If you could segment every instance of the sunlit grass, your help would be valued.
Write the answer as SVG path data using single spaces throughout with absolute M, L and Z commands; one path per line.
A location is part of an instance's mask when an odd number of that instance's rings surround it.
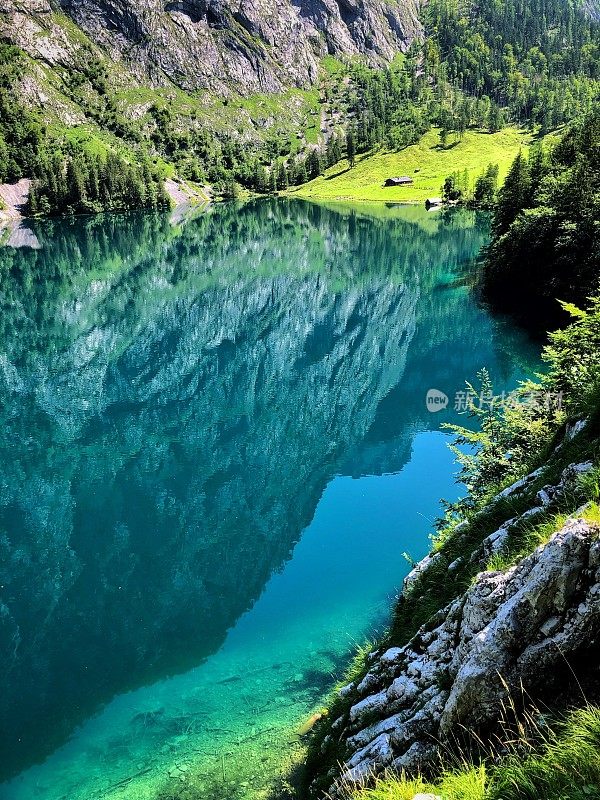
M 416 793 L 431 794 L 446 800 L 583 800 L 600 797 L 600 709 L 592 705 L 572 712 L 554 727 L 542 726 L 540 722 L 531 733 L 538 740 L 534 743 L 524 738 L 510 741 L 502 748 L 509 754 L 489 766 L 464 764 L 444 772 L 437 781 L 429 782 L 422 778 L 388 777 L 378 780 L 372 788 L 357 790 L 347 794 L 353 800 L 412 800 Z
M 485 796 L 486 776 L 485 766 L 466 766 L 459 770 L 446 772 L 436 784 L 429 783 L 421 778 L 411 779 L 403 777 L 396 779 L 385 779 L 378 781 L 373 788 L 360 791 L 352 795 L 353 800 L 411 800 L 417 794 L 431 794 L 435 796 L 440 796 L 445 800 L 484 800 Z
M 554 730 L 546 735 L 540 751 L 522 759 L 516 754 L 510 757 L 494 771 L 486 797 L 495 800 L 581 800 L 600 797 L 600 708 L 589 706 L 573 712 Z
M 454 172 L 467 170 L 472 181 L 491 163 L 498 163 L 502 179 L 520 148 L 527 147 L 530 142 L 530 134 L 515 128 L 511 127 L 493 134 L 476 131 L 467 131 L 462 140 L 445 148 L 439 147 L 439 134 L 437 130 L 430 131 L 416 144 L 397 152 L 381 152 L 357 160 L 356 165 L 351 170 L 345 160 L 330 169 L 324 175 L 292 192 L 306 198 L 342 199 L 399 202 L 424 202 L 426 198 L 440 195 L 444 178 Z M 402 175 L 413 177 L 414 185 L 405 187 L 383 187 L 386 178 Z

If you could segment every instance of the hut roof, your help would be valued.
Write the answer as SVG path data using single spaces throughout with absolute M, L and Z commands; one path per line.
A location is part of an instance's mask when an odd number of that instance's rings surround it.
M 386 185 L 398 185 L 411 184 L 414 182 L 412 177 L 406 176 L 399 176 L 397 177 L 391 177 L 386 180 Z

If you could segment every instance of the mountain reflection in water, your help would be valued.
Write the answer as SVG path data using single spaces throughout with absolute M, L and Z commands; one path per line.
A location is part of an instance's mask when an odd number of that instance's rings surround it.
M 333 477 L 398 473 L 409 460 L 415 431 L 437 430 L 440 422 L 454 420 L 452 394 L 485 365 L 502 388 L 526 370 L 536 356 L 520 335 L 478 308 L 458 278 L 486 241 L 488 220 L 471 212 L 429 215 L 420 209 L 387 209 L 379 217 L 351 207 L 328 208 L 296 201 L 276 200 L 215 207 L 177 225 L 166 215 L 108 216 L 31 225 L 40 248 L 0 248 L 0 413 L 4 435 L 0 444 L 0 763 L 5 779 L 47 755 L 68 739 L 74 728 L 117 694 L 192 668 L 220 649 L 228 631 L 257 600 L 270 578 L 286 564 Z M 449 411 L 433 416 L 424 405 L 428 388 L 444 390 L 451 397 Z

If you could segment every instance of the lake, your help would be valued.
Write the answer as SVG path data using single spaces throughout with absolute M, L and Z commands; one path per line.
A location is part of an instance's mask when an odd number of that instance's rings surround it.
M 297 730 L 320 706 L 359 644 L 383 628 L 410 561 L 424 556 L 442 500 L 461 495 L 443 423 L 466 421 L 455 409 L 456 394 L 486 366 L 499 393 L 537 368 L 540 349 L 505 320 L 495 319 L 477 303 L 469 287 L 473 261 L 489 237 L 489 218 L 467 210 L 429 212 L 415 207 L 324 205 L 276 199 L 214 206 L 191 213 L 115 216 L 33 223 L 0 248 L 0 410 L 3 434 L 0 451 L 0 797 L 12 800 L 267 798 L 274 777 L 303 753 Z M 425 399 L 431 389 L 446 399 L 434 414 Z

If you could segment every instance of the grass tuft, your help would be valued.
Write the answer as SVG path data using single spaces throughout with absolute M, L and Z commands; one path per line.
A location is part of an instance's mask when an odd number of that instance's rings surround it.
M 376 647 L 373 642 L 367 640 L 364 644 L 358 646 L 352 660 L 343 675 L 339 683 L 337 688 L 341 688 L 353 682 L 364 675 L 367 670 L 369 655 Z
M 600 707 L 587 706 L 571 712 L 557 727 L 546 733 L 539 751 L 524 758 L 513 754 L 494 770 L 486 797 L 492 800 L 580 800 L 600 797 Z
M 507 738 L 487 766 L 464 763 L 443 772 L 438 780 L 430 783 L 420 776 L 410 779 L 403 775 L 395 777 L 389 775 L 377 780 L 372 788 L 356 790 L 348 793 L 348 800 L 411 800 L 417 793 L 430 794 L 443 800 L 588 800 L 600 798 L 600 708 L 590 705 L 573 710 L 553 726 L 548 726 L 539 712 L 529 716 L 526 726 L 518 726 L 516 737 L 507 730 Z

